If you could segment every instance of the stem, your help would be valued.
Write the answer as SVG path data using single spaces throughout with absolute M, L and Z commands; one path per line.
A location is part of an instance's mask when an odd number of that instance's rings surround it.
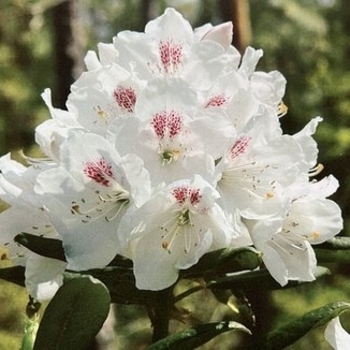
M 207 286 L 197 286 L 192 288 L 191 288 L 185 291 L 174 297 L 174 304 L 178 302 L 192 294 L 207 288 Z
M 153 327 L 153 331 L 152 342 L 153 343 L 168 336 L 169 334 L 169 322 L 174 299 L 173 294 L 173 287 L 167 289 L 151 293 L 147 305 L 148 311 L 148 315 L 151 321 Z

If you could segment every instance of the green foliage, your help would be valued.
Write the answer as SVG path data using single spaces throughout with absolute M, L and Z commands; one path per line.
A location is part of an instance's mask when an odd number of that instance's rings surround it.
M 251 334 L 249 330 L 241 324 L 232 321 L 230 322 L 220 322 L 204 324 L 183 331 L 172 335 L 165 338 L 149 346 L 146 350 L 174 350 L 178 349 L 189 350 L 195 349 L 206 342 L 222 333 L 235 330 L 236 331 L 242 331 Z
M 312 329 L 325 324 L 345 311 L 350 309 L 350 303 L 336 302 L 338 303 L 332 303 L 311 311 L 301 316 L 274 330 L 268 334 L 263 339 L 259 339 L 256 345 L 263 350 L 276 350 L 285 348 L 285 347 L 294 343 Z
M 47 18 L 42 11 L 43 9 L 40 5 L 42 1 L 37 0 L 28 2 L 9 0 L 1 3 L 0 8 L 0 110 L 1 121 L 0 126 L 0 148 L 1 154 L 5 153 L 14 148 L 21 147 L 29 147 L 33 141 L 33 123 L 37 123 L 37 118 L 43 115 L 43 104 L 38 97 L 45 87 L 53 84 L 53 74 L 45 74 L 52 71 L 52 60 L 50 59 L 51 49 L 50 30 L 47 22 Z
M 110 299 L 108 291 L 100 281 L 87 276 L 72 279 L 61 287 L 49 304 L 41 321 L 34 347 L 34 350 L 64 350 L 68 349 L 85 350 L 94 338 L 102 326 L 108 314 L 109 310 Z
M 260 64 L 263 70 L 272 70 L 276 69 L 282 72 L 288 80 L 285 102 L 289 109 L 288 114 L 280 120 L 284 129 L 291 133 L 300 130 L 305 123 L 313 117 L 320 115 L 324 118 L 324 122 L 320 125 L 315 137 L 319 145 L 320 153 L 319 161 L 325 165 L 324 176 L 331 173 L 339 179 L 342 188 L 335 194 L 334 198 L 340 205 L 345 215 L 350 212 L 350 174 L 347 166 L 342 166 L 350 162 L 350 136 L 349 132 L 350 120 L 350 62 L 349 58 L 350 48 L 348 39 L 350 34 L 350 27 L 347 15 L 350 10 L 350 3 L 345 0 L 336 0 L 329 6 L 322 5 L 321 1 L 314 0 L 306 1 L 301 0 L 291 1 L 272 0 L 268 1 L 251 0 L 251 12 L 253 32 L 253 46 L 263 48 L 265 55 Z M 344 233 L 349 234 L 347 226 Z

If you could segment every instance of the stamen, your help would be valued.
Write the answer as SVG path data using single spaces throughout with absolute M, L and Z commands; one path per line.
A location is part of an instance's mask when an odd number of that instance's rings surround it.
M 122 191 L 120 192 L 116 192 L 112 194 L 105 194 L 109 198 L 102 197 L 99 193 L 97 197 L 99 200 L 97 204 L 87 209 L 82 209 L 80 205 L 76 202 L 72 202 L 71 213 L 74 214 L 78 214 L 83 216 L 82 222 L 86 223 L 92 220 L 96 220 L 102 218 L 109 222 L 117 218 L 121 211 L 125 205 L 130 203 L 130 195 L 128 191 Z M 117 211 L 110 217 L 107 216 L 114 210 Z M 84 199 L 82 201 L 86 206 L 86 200 Z
M 277 109 L 278 117 L 280 118 L 287 114 L 288 110 L 288 108 L 282 101 L 278 106 L 278 111 Z
M 103 109 L 102 109 L 100 105 L 98 105 L 92 109 L 96 110 L 95 111 L 99 119 L 101 119 L 105 121 L 106 123 L 109 116 L 108 112 Z
M 163 166 L 172 162 L 173 161 L 177 161 L 181 152 L 179 149 L 175 149 L 171 150 L 166 150 L 161 154 L 162 164 Z
M 162 236 L 162 242 L 161 244 L 163 249 L 166 249 L 171 254 L 171 249 L 174 242 L 176 238 L 179 234 L 180 230 L 182 230 L 182 232 L 185 236 L 185 246 L 187 251 L 188 238 L 186 233 L 188 228 L 193 226 L 190 217 L 190 212 L 188 209 L 179 213 L 180 215 L 177 214 L 173 216 L 163 224 L 160 228 L 163 231 L 165 231 L 165 235 Z M 170 237 L 170 241 L 166 239 Z
M 324 167 L 320 162 L 319 164 L 317 164 L 314 168 L 310 169 L 309 174 L 308 172 L 309 177 L 315 176 L 319 174 L 323 171 Z
M 117 218 L 120 213 L 125 206 L 125 205 L 129 204 L 129 201 L 127 200 L 123 201 L 122 201 L 118 209 L 114 215 L 110 218 L 109 219 L 106 215 L 105 218 L 108 223 L 109 222 L 110 222 Z
M 309 240 L 314 240 L 318 239 L 321 235 L 322 234 L 318 231 L 315 231 L 311 233 L 311 238 L 310 236 Z

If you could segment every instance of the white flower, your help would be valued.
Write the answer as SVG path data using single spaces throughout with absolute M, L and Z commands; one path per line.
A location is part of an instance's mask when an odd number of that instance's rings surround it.
M 116 64 L 113 64 L 93 71 L 85 72 L 72 86 L 72 92 L 68 97 L 67 106 L 69 111 L 76 117 L 77 121 L 87 130 L 105 136 L 107 128 L 119 118 L 127 117 L 134 113 L 134 108 L 140 92 L 144 87 L 144 83 Z
M 145 33 L 139 33 L 127 31 L 120 32 L 114 39 L 117 61 L 123 68 L 134 72 L 142 79 L 151 79 L 156 76 L 165 77 L 180 76 L 198 89 L 205 90 L 216 77 L 236 67 L 239 60 L 239 55 L 236 49 L 227 50 L 228 27 L 218 28 L 207 34 L 207 40 L 195 38 L 192 27 L 182 16 L 172 8 L 168 8 L 163 15 L 149 22 L 145 28 Z M 108 53 L 112 50 L 108 47 Z
M 61 236 L 69 267 L 76 270 L 101 267 L 109 263 L 117 253 L 122 253 L 126 246 L 128 237 L 123 237 L 118 234 L 118 227 L 120 219 L 129 208 L 141 206 L 148 199 L 150 192 L 150 186 L 148 174 L 144 169 L 141 160 L 135 156 L 129 155 L 122 158 L 108 141 L 99 135 L 82 133 L 73 135 L 62 144 L 60 156 L 61 162 L 60 166 L 42 173 L 38 178 L 35 190 L 42 198 L 43 204 Z
M 147 87 L 135 105 L 135 114 L 137 118 L 126 118 L 116 122 L 110 130 L 110 137 L 115 140 L 116 147 L 121 154 L 135 153 L 144 160 L 145 165 L 151 176 L 154 186 L 163 181 L 167 183 L 183 178 L 190 177 L 195 173 L 199 174 L 206 178 L 213 172 L 214 160 L 221 156 L 230 139 L 236 133 L 234 128 L 225 112 L 202 107 L 196 91 L 192 89 L 183 81 L 174 79 L 170 81 L 155 81 Z
M 253 94 L 261 104 L 261 108 L 270 108 L 277 112 L 285 92 L 286 80 L 280 72 L 274 71 L 268 73 L 255 71 L 256 66 L 263 53 L 262 49 L 256 50 L 251 47 L 248 47 L 243 56 L 241 64 L 238 70 L 239 73 L 249 81 L 251 90 Z
M 223 46 L 226 49 L 230 49 L 231 47 L 233 32 L 233 24 L 230 22 L 227 22 L 214 26 L 210 24 L 202 25 L 204 26 L 194 29 L 194 41 L 211 41 L 216 42 Z
M 32 252 L 20 245 L 14 242 L 14 237 L 22 232 L 48 238 L 59 238 L 57 232 L 44 211 L 30 206 L 15 206 L 9 208 L 0 214 L 0 225 L 1 229 L 0 242 L 0 247 L 3 246 L 6 252 L 2 254 L 2 260 L 11 260 L 14 265 L 25 266 L 25 283 L 29 293 L 32 297 L 40 301 L 51 299 L 62 284 L 63 280 L 63 273 L 67 264 L 62 261 L 42 257 Z
M 297 140 L 302 147 L 310 169 L 312 171 L 317 170 L 316 164 L 317 162 L 318 150 L 316 141 L 314 140 L 312 136 L 316 131 L 318 124 L 323 120 L 319 116 L 311 120 L 302 130 L 297 133 L 293 135 L 294 139 Z M 314 166 L 316 168 L 313 170 Z
M 238 133 L 244 128 L 251 118 L 255 116 L 258 111 L 259 103 L 251 91 L 249 82 L 245 79 L 236 71 L 232 71 L 220 76 L 216 79 L 208 90 L 203 92 L 201 96 L 204 99 L 202 103 L 205 108 L 211 110 L 217 110 L 221 113 L 227 113 L 232 124 Z
M 8 155 L 0 158 L 0 196 L 13 207 L 1 214 L 0 221 L 6 222 L 6 230 L 0 234 L 0 241 L 18 262 L 26 266 L 27 286 L 34 295 L 45 298 L 55 292 L 62 281 L 61 266 L 49 260 L 44 270 L 40 268 L 45 258 L 30 254 L 21 260 L 22 248 L 10 243 L 16 233 L 36 231 L 46 235 L 45 227 L 61 238 L 69 269 L 80 270 L 105 267 L 117 254 L 125 254 L 133 260 L 137 287 L 141 289 L 160 290 L 175 283 L 181 270 L 193 265 L 207 252 L 220 248 L 253 244 L 263 252 L 264 263 L 276 280 L 283 286 L 290 280 L 313 281 L 316 259 L 312 245 L 321 243 L 337 234 L 343 228 L 339 206 L 327 198 L 339 185 L 331 175 L 318 182 L 309 180 L 323 169 L 317 162 L 318 148 L 313 136 L 321 117 L 314 118 L 296 135 L 284 135 L 278 118 L 287 112 L 282 103 L 286 82 L 281 73 L 274 71 L 267 73 L 255 70 L 263 51 L 249 47 L 242 57 L 232 45 L 232 24 L 208 25 L 195 29 L 175 9 L 169 8 L 160 16 L 147 24 L 143 33 L 124 31 L 113 38 L 113 44 L 98 44 L 98 55 L 91 51 L 84 57 L 88 70 L 72 85 L 65 112 L 52 106 L 50 89 L 41 94 L 53 118 L 36 127 L 35 139 L 47 159 L 28 159 L 28 168 L 12 160 Z M 27 210 L 33 217 L 24 218 L 20 225 L 14 221 Z
M 36 128 L 35 133 L 35 141 L 40 147 L 43 153 L 52 160 L 58 162 L 59 160 L 59 148 L 61 144 L 73 130 L 79 130 L 83 128 L 77 121 L 75 115 L 67 111 L 52 107 L 51 94 L 50 89 L 45 89 L 41 96 L 49 109 L 52 118 L 45 121 Z
M 339 233 L 343 226 L 340 209 L 338 205 L 329 199 L 324 198 L 323 194 L 332 193 L 325 185 L 312 183 L 305 183 L 303 187 L 298 183 L 298 190 L 291 191 L 295 196 L 291 198 L 290 207 L 285 216 L 276 217 L 270 220 L 262 220 L 248 224 L 253 242 L 256 247 L 263 252 L 263 259 L 266 266 L 270 273 L 281 285 L 285 285 L 289 280 L 311 281 L 315 279 L 314 272 L 317 261 L 311 244 L 319 244 Z M 334 184 L 326 179 L 332 188 Z M 323 193 L 317 190 L 323 187 Z M 303 188 L 304 194 L 300 195 Z
M 209 251 L 227 246 L 233 237 L 240 234 L 233 231 L 229 221 L 220 207 L 216 202 L 219 196 L 213 187 L 199 176 L 194 176 L 193 180 L 180 180 L 154 194 L 144 206 L 132 213 L 131 218 L 126 218 L 124 230 L 130 229 L 130 222 L 135 229 L 132 235 L 133 239 L 132 243 L 133 251 L 134 271 L 136 279 L 136 284 L 139 289 L 160 290 L 172 285 L 176 281 L 180 269 L 185 269 L 196 263 L 202 255 Z
M 349 349 L 350 339 L 350 335 L 343 328 L 340 322 L 340 321 L 339 317 L 335 317 L 332 321 L 329 322 L 325 330 L 324 335 L 325 338 L 327 342 L 331 345 L 334 350 L 347 350 Z
M 37 176 L 41 171 L 39 166 L 35 167 L 30 167 L 28 168 L 22 164 L 12 159 L 10 154 L 6 154 L 0 158 L 0 195 L 3 200 L 9 204 L 16 205 L 33 206 L 39 208 L 40 206 L 40 202 L 33 190 L 34 183 Z
M 305 172 L 308 168 L 303 158 L 303 153 L 301 147 L 290 135 L 279 135 L 280 130 L 274 119 L 269 116 L 260 115 L 252 119 L 237 138 L 233 141 L 230 147 L 218 164 L 216 168 L 218 179 L 218 189 L 226 204 L 226 207 L 239 209 L 242 216 L 248 219 L 257 219 L 277 214 L 284 210 L 285 202 L 282 188 L 291 184 L 299 173 Z

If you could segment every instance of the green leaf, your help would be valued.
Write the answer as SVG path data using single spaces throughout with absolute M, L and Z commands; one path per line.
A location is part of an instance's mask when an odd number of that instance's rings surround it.
M 34 350 L 65 350 L 69 349 L 80 350 L 86 350 L 88 346 L 101 328 L 108 314 L 110 305 L 110 298 L 108 290 L 100 281 L 89 276 L 85 276 L 72 279 L 63 285 L 58 291 L 47 307 L 44 314 L 37 334 L 37 338 L 34 346 Z
M 325 242 L 314 247 L 317 259 L 320 262 L 325 262 L 346 263 L 350 263 L 350 256 L 349 252 L 350 248 L 350 237 L 339 236 L 330 239 Z
M 14 266 L 6 268 L 1 268 L 0 271 L 0 278 L 9 282 L 11 282 L 20 286 L 24 287 L 25 285 L 25 268 L 22 266 Z
M 336 250 L 350 250 L 350 237 L 341 236 L 338 236 L 334 237 L 321 244 L 315 246 L 313 247 L 319 249 Z
M 146 305 L 147 301 L 152 293 L 151 291 L 137 289 L 135 283 L 135 278 L 132 269 L 129 268 L 115 267 L 108 267 L 101 269 L 93 269 L 79 272 L 67 271 L 64 274 L 64 279 L 67 281 L 75 278 L 81 275 L 89 275 L 101 281 L 108 289 L 113 303 Z
M 241 324 L 236 322 L 231 321 L 229 322 L 218 322 L 199 325 L 181 332 L 171 335 L 147 347 L 147 350 L 191 350 L 196 348 L 222 333 L 233 330 L 238 331 L 242 331 L 251 334 L 250 330 Z
M 317 261 L 323 263 L 350 263 L 350 254 L 349 250 L 341 249 L 337 250 L 323 249 L 315 248 L 316 258 L 317 256 Z
M 221 249 L 205 254 L 198 262 L 198 263 L 186 270 L 180 271 L 180 277 L 189 278 L 201 277 L 206 276 L 206 277 L 219 275 L 246 270 L 252 270 L 260 266 L 262 257 L 260 252 L 251 247 L 243 247 L 239 248 L 229 248 Z
M 259 349 L 264 350 L 280 350 L 292 344 L 302 337 L 312 329 L 325 324 L 343 312 L 350 309 L 350 304 L 343 302 L 335 302 L 311 311 L 300 317 L 293 320 L 287 324 L 269 333 L 264 339 L 260 339 L 256 345 L 259 345 Z
M 42 237 L 26 233 L 21 233 L 15 236 L 14 240 L 28 249 L 42 256 L 59 260 L 66 261 L 66 260 L 61 240 L 55 239 Z
M 274 279 L 267 270 L 257 270 L 236 275 L 219 278 L 211 281 L 207 283 L 206 288 L 228 289 L 249 290 L 274 290 L 294 287 L 311 282 L 290 281 L 287 285 L 283 287 L 277 282 Z M 314 274 L 317 279 L 321 278 L 326 275 L 329 275 L 330 273 L 329 269 L 318 265 Z
M 121 255 L 117 254 L 114 258 L 108 265 L 108 266 L 112 266 L 128 268 L 132 268 L 133 266 L 133 262 L 132 260 L 125 257 Z

